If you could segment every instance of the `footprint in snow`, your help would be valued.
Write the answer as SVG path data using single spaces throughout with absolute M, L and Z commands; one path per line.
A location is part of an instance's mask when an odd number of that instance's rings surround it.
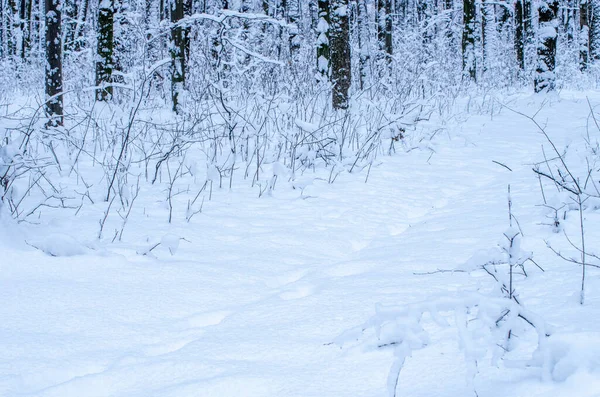
M 278 288 L 283 287 L 296 282 L 303 278 L 306 274 L 306 271 L 300 270 L 296 270 L 298 271 L 293 271 L 271 277 L 267 278 L 264 282 L 270 288 Z
M 226 318 L 232 313 L 228 311 L 215 311 L 213 312 L 208 312 L 196 314 L 189 317 L 185 321 L 189 327 L 196 328 L 200 328 L 210 326 L 218 325 Z
M 279 297 L 284 300 L 292 300 L 304 298 L 309 296 L 313 294 L 316 290 L 315 286 L 309 284 L 305 284 L 293 288 L 287 291 L 280 293 Z
M 334 266 L 324 271 L 326 274 L 332 277 L 345 277 L 363 274 L 374 268 L 376 265 L 372 263 L 358 262 L 346 262 Z
M 154 357 L 176 352 L 182 349 L 190 343 L 198 339 L 198 338 L 191 339 L 186 339 L 173 340 L 163 343 L 156 344 L 143 347 L 142 351 L 144 355 Z

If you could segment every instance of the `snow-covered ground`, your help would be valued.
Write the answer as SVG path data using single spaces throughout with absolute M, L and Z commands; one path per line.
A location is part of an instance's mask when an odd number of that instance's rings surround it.
M 216 190 L 213 198 L 188 224 L 182 215 L 167 225 L 163 197 L 135 204 L 141 213 L 129 220 L 122 243 L 96 242 L 101 210 L 68 211 L 37 226 L 0 221 L 0 396 L 302 396 L 387 396 L 387 378 L 395 357 L 390 349 L 368 349 L 360 342 L 340 346 L 332 342 L 345 331 L 363 323 L 375 313 L 376 304 L 401 305 L 476 292 L 501 297 L 493 278 L 481 271 L 435 272 L 439 269 L 468 269 L 469 258 L 496 247 L 508 227 L 507 184 L 511 185 L 513 211 L 523 231 L 523 247 L 545 271 L 527 263 L 528 277 L 515 279 L 521 304 L 552 326 L 545 369 L 510 364 L 512 359 L 529 359 L 536 346 L 528 330 L 513 336 L 514 349 L 494 366 L 481 359 L 473 381 L 455 329 L 426 325 L 432 340 L 404 362 L 396 395 L 413 397 L 600 396 L 600 268 L 588 268 L 585 305 L 579 305 L 580 267 L 557 258 L 546 246 L 544 239 L 565 248 L 564 236 L 548 227 L 538 180 L 531 167 L 543 158 L 541 147 L 548 144 L 531 121 L 504 108 L 494 114 L 463 114 L 427 143 L 431 150 L 413 150 L 382 158 L 368 171 L 340 174 L 334 184 L 307 174 L 301 177 L 302 190 L 283 184 L 270 195 L 259 198 L 243 189 Z M 579 150 L 589 122 L 589 108 L 584 94 L 564 94 L 548 99 L 537 117 L 560 148 L 572 141 L 571 150 Z M 600 251 L 600 219 L 598 211 L 586 211 L 587 242 L 591 250 Z M 531 115 L 540 109 L 542 98 L 522 96 L 508 102 L 510 106 Z M 577 240 L 577 228 L 567 221 L 567 231 Z M 600 95 L 590 96 L 591 104 L 600 104 Z M 590 126 L 593 139 L 600 139 L 600 133 Z M 140 255 L 161 240 L 150 255 Z

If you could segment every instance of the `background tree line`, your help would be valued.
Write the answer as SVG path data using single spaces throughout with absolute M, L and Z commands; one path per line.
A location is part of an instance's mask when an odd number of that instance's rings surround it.
M 153 90 L 169 100 L 173 109 L 179 113 L 182 95 L 200 82 L 219 82 L 224 87 L 244 87 L 244 75 L 259 76 L 265 87 L 311 81 L 331 87 L 331 105 L 336 109 L 346 109 L 353 92 L 372 90 L 374 86 L 390 91 L 406 88 L 406 76 L 417 77 L 426 81 L 419 90 L 431 91 L 440 86 L 455 86 L 467 83 L 492 86 L 533 84 L 536 91 L 555 88 L 557 63 L 562 66 L 565 80 L 576 70 L 589 72 L 600 55 L 597 0 L 527 0 L 505 1 L 476 0 L 75 0 L 1 0 L 0 29 L 0 54 L 6 75 L 18 81 L 26 76 L 38 76 L 43 66 L 46 96 L 46 110 L 53 124 L 62 124 L 63 92 L 70 87 L 96 86 L 95 99 L 101 101 L 111 100 L 119 86 L 126 86 L 133 73 L 162 60 L 171 59 L 152 72 Z

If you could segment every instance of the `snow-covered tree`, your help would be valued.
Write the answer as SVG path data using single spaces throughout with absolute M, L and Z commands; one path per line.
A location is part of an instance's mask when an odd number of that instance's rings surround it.
M 349 104 L 349 91 L 351 83 L 351 62 L 348 7 L 348 0 L 332 0 L 331 5 L 331 29 L 330 34 L 331 48 L 331 79 L 333 84 L 332 97 L 332 104 L 334 109 L 346 109 Z
M 536 92 L 553 90 L 555 87 L 555 72 L 556 60 L 557 38 L 558 33 L 557 28 L 558 0 L 549 0 L 547 1 L 541 1 L 538 6 L 538 11 L 539 25 L 537 34 L 538 38 L 537 49 L 537 58 L 536 74 L 534 84 Z
M 98 29 L 96 69 L 96 85 L 98 87 L 96 98 L 102 101 L 111 98 L 113 93 L 112 79 L 114 64 L 114 21 L 115 7 L 114 0 L 101 0 L 98 7 Z
M 62 40 L 61 17 L 61 10 L 59 0 L 45 0 L 45 27 L 46 69 L 45 75 L 46 111 L 48 117 L 50 126 L 57 126 L 63 124 L 63 98 L 62 94 L 63 90 Z

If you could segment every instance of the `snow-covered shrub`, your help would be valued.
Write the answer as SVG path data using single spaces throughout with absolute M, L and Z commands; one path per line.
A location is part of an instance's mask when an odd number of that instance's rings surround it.
M 453 327 L 456 331 L 456 339 L 464 354 L 472 379 L 477 375 L 477 365 L 488 359 L 492 365 L 498 365 L 499 360 L 510 348 L 510 335 L 516 329 L 533 329 L 537 337 L 538 353 L 546 350 L 546 339 L 549 332 L 547 325 L 536 315 L 525 309 L 513 300 L 472 293 L 454 297 L 445 297 L 428 300 L 424 302 L 393 306 L 376 306 L 376 313 L 363 324 L 345 332 L 336 339 L 335 343 L 341 346 L 358 343 L 369 350 L 392 349 L 396 358 L 388 377 L 388 390 L 391 397 L 395 396 L 400 383 L 400 372 L 413 351 L 425 348 L 431 343 L 431 322 L 440 327 Z
M 590 267 L 600 267 L 600 254 L 594 252 L 595 246 L 589 246 L 588 231 L 594 234 L 594 230 L 589 231 L 585 224 L 593 220 L 600 221 L 600 217 L 597 212 L 600 207 L 600 155 L 599 148 L 600 127 L 597 122 L 594 110 L 590 105 L 590 119 L 595 127 L 580 141 L 559 149 L 543 127 L 532 117 L 528 117 L 536 126 L 546 139 L 550 148 L 548 155 L 544 149 L 543 154 L 544 160 L 536 165 L 533 170 L 540 180 L 540 185 L 544 207 L 548 209 L 547 217 L 551 219 L 551 225 L 554 233 L 562 232 L 568 245 L 566 249 L 568 253 L 548 241 L 547 246 L 557 255 L 568 262 L 581 266 L 582 273 L 580 295 L 580 303 L 584 305 L 585 297 L 586 270 Z M 576 212 L 576 217 L 569 216 L 572 212 Z
M 0 206 L 8 205 L 12 207 L 16 206 L 13 200 L 16 194 L 16 190 L 14 183 L 20 172 L 22 166 L 21 157 L 22 159 L 21 153 L 17 145 L 9 141 L 8 137 L 5 137 L 0 143 Z

